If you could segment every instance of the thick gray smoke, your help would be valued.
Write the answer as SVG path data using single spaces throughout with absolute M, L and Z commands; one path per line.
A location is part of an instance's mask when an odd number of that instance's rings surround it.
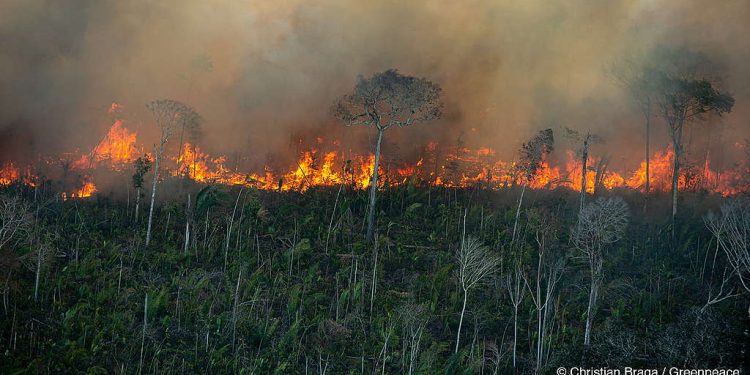
M 5 0 L 0 3 L 0 158 L 32 157 L 38 153 L 58 153 L 95 144 L 111 123 L 106 110 L 113 101 L 124 105 L 129 127 L 137 129 L 141 140 L 153 138 L 153 125 L 143 104 L 156 98 L 170 98 L 187 102 L 206 118 L 200 143 L 211 152 L 242 155 L 258 162 L 292 153 L 295 137 L 315 135 L 335 136 L 355 148 L 367 143 L 367 132 L 362 129 L 346 129 L 328 115 L 330 103 L 351 88 L 358 76 L 394 67 L 406 74 L 423 76 L 442 85 L 447 109 L 443 120 L 388 135 L 402 149 L 428 139 L 493 147 L 504 156 L 511 155 L 522 141 L 540 127 L 550 125 L 593 130 L 609 140 L 605 148 L 626 150 L 615 155 L 640 157 L 641 121 L 636 111 L 604 71 L 607 66 L 622 56 L 634 55 L 660 44 L 685 46 L 705 53 L 723 68 L 724 87 L 737 97 L 735 111 L 722 120 L 726 140 L 746 137 L 750 74 L 750 45 L 750 6 L 746 0 L 698 1 L 617 0 L 613 1 L 481 0 L 367 1 L 333 0 L 204 1 L 196 0 Z M 664 140 L 663 127 L 657 125 L 656 143 Z

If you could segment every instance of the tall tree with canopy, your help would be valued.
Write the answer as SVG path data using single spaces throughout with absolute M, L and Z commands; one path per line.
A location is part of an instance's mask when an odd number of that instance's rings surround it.
M 353 92 L 342 97 L 333 106 L 332 111 L 334 116 L 344 121 L 347 126 L 361 125 L 376 129 L 377 135 L 374 152 L 375 156 L 374 164 L 369 192 L 369 204 L 366 240 L 371 241 L 373 237 L 378 173 L 383 135 L 386 130 L 395 126 L 404 127 L 417 123 L 427 122 L 441 117 L 442 103 L 440 99 L 441 89 L 438 85 L 425 79 L 400 74 L 396 69 L 390 69 L 383 72 L 377 73 L 369 78 L 359 77 Z
M 694 121 L 703 120 L 707 114 L 715 114 L 720 115 L 731 111 L 734 104 L 734 99 L 730 94 L 720 91 L 716 87 L 716 81 L 706 72 L 711 67 L 707 59 L 704 55 L 684 49 L 676 49 L 663 47 L 656 50 L 653 54 L 655 72 L 650 75 L 657 81 L 656 88 L 655 102 L 659 114 L 665 121 L 672 144 L 674 155 L 672 179 L 672 221 L 674 222 L 677 212 L 677 204 L 680 166 L 684 151 L 683 146 L 683 131 L 686 125 Z
M 153 180 L 145 245 L 148 246 L 150 242 L 156 191 L 160 173 L 159 169 L 161 160 L 167 143 L 176 129 L 180 129 L 185 127 L 192 128 L 197 128 L 201 121 L 200 115 L 191 107 L 178 101 L 167 99 L 161 99 L 149 103 L 145 106 L 152 112 L 156 124 L 160 130 L 160 138 L 159 142 L 155 147 L 155 156 Z

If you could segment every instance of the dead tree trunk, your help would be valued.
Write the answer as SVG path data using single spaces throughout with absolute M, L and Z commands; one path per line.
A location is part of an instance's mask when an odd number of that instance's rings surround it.
M 162 141 L 156 153 L 154 168 L 154 173 L 152 187 L 150 204 L 146 238 L 145 242 L 145 246 L 148 247 L 150 243 L 151 237 L 155 199 L 159 175 L 160 160 L 164 149 L 164 141 Z
M 376 143 L 374 163 L 369 194 L 369 204 L 366 239 L 370 243 L 373 239 L 376 209 L 375 211 L 378 173 L 380 155 L 381 151 L 381 145 L 384 132 L 383 128 L 378 128 L 377 138 Z

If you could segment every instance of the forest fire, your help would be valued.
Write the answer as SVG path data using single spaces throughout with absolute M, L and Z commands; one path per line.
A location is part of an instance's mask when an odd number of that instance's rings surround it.
M 87 198 L 92 196 L 97 190 L 96 186 L 93 181 L 87 178 L 84 181 L 82 186 L 78 189 L 73 192 L 68 197 L 68 194 L 64 192 L 62 194 L 63 199 L 66 200 L 69 198 Z
M 94 167 L 94 164 L 107 161 L 111 167 L 117 170 L 126 169 L 131 162 L 135 159 L 138 153 L 136 146 L 137 134 L 128 130 L 123 124 L 123 120 L 117 119 L 102 140 L 93 148 L 89 154 L 83 155 L 72 164 L 73 168 L 82 170 Z M 115 106 L 118 104 L 113 103 L 113 108 L 120 108 Z
M 212 157 L 196 145 L 184 143 L 178 155 L 172 157 L 169 174 L 175 177 L 185 177 L 196 182 L 229 185 L 241 185 L 265 190 L 304 191 L 316 186 L 335 186 L 343 184 L 364 190 L 370 186 L 374 160 L 373 154 L 344 156 L 338 141 L 332 141 L 326 150 L 322 137 L 317 143 L 319 147 L 303 151 L 297 160 L 284 171 L 275 171 L 266 166 L 262 171 L 247 172 L 228 167 L 226 156 Z M 497 189 L 524 184 L 524 179 L 514 161 L 497 160 L 496 151 L 486 147 L 474 149 L 463 147 L 443 148 L 436 142 L 428 142 L 423 150 L 423 156 L 413 164 L 384 159 L 379 174 L 379 186 L 397 186 L 409 183 L 414 183 L 453 188 L 465 188 L 475 186 Z M 126 174 L 139 152 L 136 133 L 125 127 L 123 120 L 116 120 L 101 141 L 88 153 L 80 156 L 71 163 L 71 169 L 79 171 L 106 169 Z M 741 173 L 734 170 L 719 171 L 712 169 L 707 158 L 700 168 L 685 168 L 679 179 L 679 189 L 701 189 L 724 195 L 731 195 L 743 191 Z M 626 188 L 643 191 L 645 183 L 645 160 L 635 171 L 619 173 L 608 169 L 607 161 L 590 155 L 585 180 L 586 192 L 593 193 L 598 189 Z M 581 191 L 581 160 L 573 151 L 566 151 L 564 164 L 556 165 L 545 159 L 528 184 L 532 189 L 547 189 L 564 188 Z M 673 152 L 669 148 L 654 153 L 650 161 L 651 190 L 664 192 L 670 190 Z M 0 185 L 4 186 L 19 182 L 28 186 L 35 186 L 37 179 L 30 166 L 20 170 L 12 161 L 0 167 Z M 97 192 L 96 186 L 89 173 L 75 191 L 67 195 L 71 198 L 86 198 Z M 153 159 L 152 154 L 145 154 L 149 159 Z

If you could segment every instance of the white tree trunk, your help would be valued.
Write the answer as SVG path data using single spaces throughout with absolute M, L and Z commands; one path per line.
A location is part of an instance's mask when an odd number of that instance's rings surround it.
M 587 141 L 584 141 L 582 156 L 582 164 L 581 181 L 580 204 L 579 212 L 583 210 L 585 204 L 586 190 L 586 175 L 587 169 L 588 149 L 588 145 Z
M 154 207 L 155 203 L 155 199 L 157 187 L 159 176 L 159 170 L 161 155 L 163 151 L 164 143 L 162 142 L 161 147 L 157 150 L 155 160 L 153 181 L 152 188 L 150 204 L 146 238 L 145 242 L 145 246 L 148 247 L 150 242 L 152 228 Z
M 145 295 L 144 310 L 144 316 L 142 332 L 142 341 L 141 346 L 139 363 L 138 370 L 138 374 L 141 374 L 142 370 L 144 352 L 145 340 L 145 336 L 147 328 L 147 318 L 148 298 L 148 294 Z
M 40 280 L 40 276 L 42 267 L 42 260 L 44 255 L 43 252 L 44 252 L 43 247 L 39 247 L 37 251 L 37 260 L 35 276 L 34 299 L 36 303 L 38 299 L 38 292 Z
M 517 331 L 518 311 L 518 307 L 516 304 L 514 307 L 514 327 L 513 348 L 513 367 L 516 368 L 517 348 Z
M 598 294 L 598 290 L 599 286 L 597 281 L 595 281 L 595 278 L 592 274 L 589 299 L 587 311 L 587 316 L 585 329 L 584 346 L 588 348 L 590 345 L 590 340 L 592 329 L 592 324 L 593 316 L 595 311 Z
M 461 312 L 459 324 L 458 328 L 456 341 L 456 345 L 454 353 L 458 353 L 457 352 L 459 348 L 461 329 L 467 302 L 467 296 L 468 292 L 465 288 L 464 290 L 464 294 L 463 305 Z
M 527 187 L 528 183 L 529 182 L 525 182 L 522 188 L 522 190 L 519 199 L 516 213 L 515 218 L 512 236 L 511 242 L 511 246 L 513 244 L 516 238 L 518 223 L 519 221 L 521 208 L 525 191 Z
M 190 214 L 191 196 L 192 195 L 188 194 L 188 199 L 187 203 L 186 216 L 185 238 L 184 247 L 184 253 L 187 254 L 190 241 Z
M 382 140 L 384 131 L 383 129 L 378 129 L 377 140 L 376 142 L 374 166 L 371 180 L 371 184 L 369 194 L 369 206 L 366 239 L 369 242 L 373 240 L 375 216 L 375 209 L 377 186 L 377 181 Z
M 135 223 L 138 223 L 139 219 L 140 206 L 139 208 L 140 203 L 141 187 L 137 187 L 139 188 L 136 188 L 136 193 L 135 212 Z

